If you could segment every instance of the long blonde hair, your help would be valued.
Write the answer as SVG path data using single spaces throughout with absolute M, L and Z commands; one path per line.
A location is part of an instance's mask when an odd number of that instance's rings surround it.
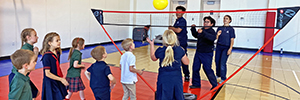
M 31 36 L 31 32 L 36 30 L 32 29 L 34 28 L 25 28 L 27 29 L 23 29 L 21 33 L 21 49 L 26 41 L 27 43 L 27 38 L 25 37 L 30 36 Z
M 76 37 L 78 38 L 74 38 L 72 42 L 72 46 L 69 51 L 68 61 L 70 59 L 72 55 L 75 48 L 77 48 L 78 44 L 80 44 L 78 45 L 82 47 L 84 45 L 84 41 L 86 41 L 82 38 Z
M 178 46 L 179 44 L 177 40 L 178 40 L 176 35 L 174 31 L 170 30 L 166 30 L 163 35 L 162 37 L 163 39 L 162 38 L 163 42 L 163 45 L 167 47 L 167 48 L 165 52 L 165 57 L 161 65 L 163 67 L 172 66 L 172 63 L 175 61 L 174 56 L 174 52 L 172 48 L 174 46 Z
M 48 42 L 52 42 L 54 37 L 57 36 L 58 36 L 60 35 L 55 32 L 51 32 L 47 34 L 44 38 L 41 51 L 40 50 L 41 55 L 44 55 L 45 52 L 50 49 L 50 44 L 49 46 Z M 60 47 L 56 49 L 57 52 L 58 50 L 61 55 L 61 48 Z

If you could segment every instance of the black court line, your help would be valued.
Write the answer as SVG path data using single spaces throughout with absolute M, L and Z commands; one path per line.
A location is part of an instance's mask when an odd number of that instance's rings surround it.
M 283 85 L 292 90 L 300 95 L 300 92 L 296 90 L 288 85 L 278 80 L 276 80 L 276 79 L 271 77 L 259 72 L 255 71 L 251 69 L 249 69 L 245 67 L 243 68 L 249 71 L 253 72 L 260 75 L 270 79 L 282 85 Z M 229 63 L 227 64 L 233 65 L 237 67 L 241 67 L 239 65 L 231 63 Z M 226 84 L 228 84 L 227 82 Z
M 240 85 L 228 83 L 224 83 L 227 85 L 237 86 L 240 87 L 253 90 L 265 93 L 271 95 L 278 97 L 282 99 L 289 100 L 288 98 L 281 96 L 277 94 L 266 91 L 265 91 L 258 89 L 250 87 Z

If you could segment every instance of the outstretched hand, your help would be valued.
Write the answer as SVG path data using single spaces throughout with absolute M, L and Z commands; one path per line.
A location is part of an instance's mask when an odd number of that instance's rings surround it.
M 152 41 L 148 38 L 146 38 L 147 42 L 151 45 L 155 44 L 154 43 L 154 39 L 152 39 Z

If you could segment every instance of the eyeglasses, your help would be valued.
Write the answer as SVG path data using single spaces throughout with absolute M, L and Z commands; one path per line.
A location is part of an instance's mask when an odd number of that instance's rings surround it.
M 210 23 L 210 21 L 204 21 L 204 23 Z

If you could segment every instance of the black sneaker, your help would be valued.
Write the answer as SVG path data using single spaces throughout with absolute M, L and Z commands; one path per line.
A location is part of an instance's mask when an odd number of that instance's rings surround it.
M 190 89 L 199 88 L 200 88 L 200 86 L 196 86 L 192 85 L 188 87 L 192 88 Z
M 185 76 L 185 82 L 191 81 L 190 80 L 189 76 Z

